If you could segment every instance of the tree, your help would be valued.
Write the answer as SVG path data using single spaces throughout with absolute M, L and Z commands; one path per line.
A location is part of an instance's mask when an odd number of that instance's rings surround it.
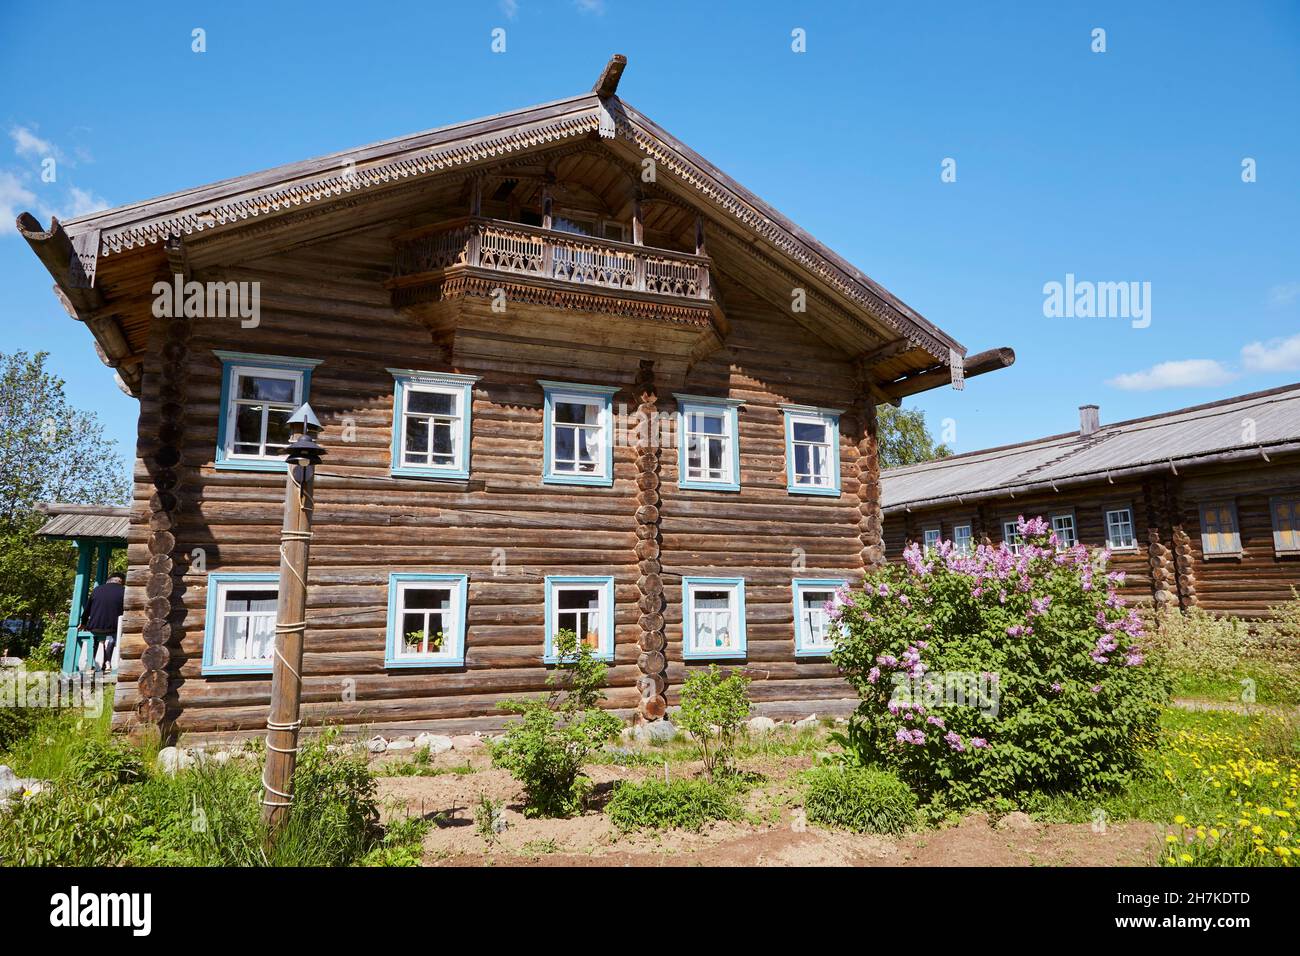
M 35 507 L 42 501 L 67 501 L 85 504 L 123 504 L 128 500 L 129 479 L 115 443 L 104 437 L 103 428 L 94 413 L 77 410 L 66 399 L 63 380 L 45 369 L 46 352 L 0 354 L 0 621 L 20 620 L 24 637 L 14 643 L 24 645 L 37 636 L 46 617 L 66 610 L 74 573 L 74 550 L 69 542 L 47 540 L 35 536 L 44 520 Z M 10 648 L 22 652 L 24 646 Z
M 918 463 L 952 455 L 952 450 L 942 443 L 936 445 L 926 425 L 924 414 L 920 409 L 903 409 L 887 404 L 878 406 L 878 435 L 880 466 L 886 468 Z

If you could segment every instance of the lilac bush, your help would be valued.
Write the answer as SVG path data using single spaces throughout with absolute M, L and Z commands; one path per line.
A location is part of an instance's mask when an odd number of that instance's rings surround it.
M 1081 546 L 1062 548 L 1045 520 L 1019 518 L 1020 553 L 982 545 L 963 556 L 947 541 L 927 550 L 910 546 L 902 563 L 868 574 L 862 589 L 838 591 L 827 607 L 840 628 L 833 659 L 862 698 L 846 739 L 860 761 L 886 767 L 938 807 L 958 807 L 997 799 L 1018 801 L 1033 793 L 1099 790 L 1118 786 L 1139 762 L 1141 748 L 1153 739 L 1168 691 L 1166 679 L 1145 659 L 1143 621 L 1120 594 L 1124 573 L 1105 570 L 1110 554 Z

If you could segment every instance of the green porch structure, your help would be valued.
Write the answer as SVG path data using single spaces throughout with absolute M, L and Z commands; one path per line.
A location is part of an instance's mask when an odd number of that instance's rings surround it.
M 80 505 L 61 503 L 43 503 L 38 509 L 48 517 L 38 534 L 43 537 L 72 541 L 77 551 L 77 563 L 63 655 L 62 672 L 67 673 L 93 667 L 94 645 L 92 635 L 79 629 L 79 624 L 93 585 L 103 584 L 108 575 L 112 552 L 127 545 L 130 509 L 123 507 Z M 105 670 L 111 669 L 111 661 L 105 661 Z

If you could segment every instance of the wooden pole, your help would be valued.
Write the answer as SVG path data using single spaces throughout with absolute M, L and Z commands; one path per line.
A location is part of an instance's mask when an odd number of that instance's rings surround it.
M 285 501 L 281 538 L 275 645 L 273 663 L 270 710 L 267 722 L 266 759 L 263 777 L 263 818 L 273 830 L 283 823 L 293 799 L 293 781 L 299 737 L 306 591 L 312 523 L 314 470 L 324 452 L 309 435 L 310 423 L 315 423 L 309 407 L 305 407 L 309 421 L 303 423 L 303 432 L 288 449 Z

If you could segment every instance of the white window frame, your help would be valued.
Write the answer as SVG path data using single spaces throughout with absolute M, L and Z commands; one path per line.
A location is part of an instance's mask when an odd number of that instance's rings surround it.
M 953 534 L 952 538 L 954 553 L 961 555 L 970 555 L 974 552 L 973 533 L 973 527 L 970 522 L 953 524 Z M 958 534 L 963 530 L 965 531 L 965 535 Z
M 922 526 L 922 550 L 927 551 L 933 549 L 937 549 L 942 541 L 942 529 L 940 525 L 934 525 L 927 527 Z
M 1103 509 L 1103 517 L 1106 533 L 1107 548 L 1112 551 L 1137 551 L 1137 545 L 1136 524 L 1131 504 L 1113 507 Z M 1126 522 L 1131 540 L 1126 544 L 1117 542 L 1114 533 L 1117 525 L 1122 527 Z M 1112 521 L 1112 515 L 1123 515 L 1127 517 L 1118 521 Z
M 678 404 L 677 426 L 678 458 L 678 484 L 679 488 L 722 491 L 740 491 L 740 479 L 738 410 L 745 402 L 738 400 L 679 394 L 674 394 Z M 705 436 L 707 440 L 722 440 L 724 473 L 720 476 L 691 475 L 689 464 L 691 431 L 689 427 L 691 415 L 713 415 L 722 419 L 723 430 L 720 435 L 697 433 Z M 701 466 L 707 458 L 701 453 Z
M 584 611 L 580 613 L 595 614 L 598 619 L 599 644 L 594 650 L 594 657 L 609 662 L 614 661 L 615 639 L 615 597 L 614 580 L 612 576 L 546 576 L 545 581 L 545 623 L 544 662 L 550 664 L 561 663 L 554 639 L 560 627 L 559 617 L 563 613 L 558 606 L 560 594 L 575 591 L 598 591 L 598 608 L 594 611 Z
M 1004 520 L 1002 524 L 1003 530 L 1003 540 L 1013 554 L 1019 555 L 1023 541 L 1019 533 L 1017 520 L 1012 520 L 1008 521 Z
M 1079 542 L 1077 523 L 1075 514 L 1072 510 L 1053 514 L 1049 518 L 1052 531 L 1056 534 L 1058 541 L 1058 548 L 1063 549 L 1074 548 Z M 1070 540 L 1067 544 L 1062 534 L 1063 522 L 1067 522 Z
M 1242 553 L 1240 528 L 1235 500 L 1229 499 L 1216 499 L 1200 503 L 1198 509 L 1201 530 L 1202 554 L 1204 559 L 1233 558 L 1240 557 Z M 1211 535 L 1227 537 L 1227 547 L 1211 548 Z M 1230 530 L 1223 530 L 1218 521 L 1218 516 L 1222 514 L 1225 508 L 1229 516 L 1231 525 Z M 1211 522 L 1209 515 L 1211 511 L 1215 512 L 1215 519 Z
M 839 434 L 839 421 L 842 410 L 826 409 L 795 405 L 783 405 L 785 433 L 785 448 L 787 468 L 787 490 L 789 494 L 799 494 L 837 496 L 841 494 Z M 800 481 L 801 476 L 797 472 L 796 445 L 805 445 L 811 447 L 824 447 L 826 451 L 827 472 L 818 482 Z M 795 441 L 795 427 L 802 424 L 814 424 L 823 428 L 823 440 L 819 442 Z
M 1269 498 L 1270 521 L 1273 533 L 1275 556 L 1300 555 L 1300 496 L 1292 495 L 1280 495 Z M 1285 516 L 1289 516 L 1290 529 L 1284 529 Z
M 309 394 L 311 371 L 321 360 L 214 350 L 214 354 L 222 361 L 221 399 L 215 466 L 220 469 L 270 471 L 287 470 L 284 452 L 266 453 L 267 409 L 263 408 L 259 453 L 236 452 L 237 408 L 242 404 L 286 406 L 291 403 L 266 403 L 240 399 L 238 385 L 242 377 L 274 378 L 294 382 L 294 395 L 290 412 L 305 403 Z
M 388 372 L 394 376 L 394 407 L 390 473 L 395 477 L 409 477 L 460 480 L 468 479 L 470 472 L 470 452 L 472 440 L 472 419 L 473 387 L 479 376 L 390 368 Z M 406 444 L 406 421 L 411 416 L 428 419 L 453 418 L 457 424 L 452 430 L 453 461 L 449 464 L 408 462 Z M 408 412 L 409 394 L 419 392 L 449 395 L 456 399 L 456 413 L 450 416 Z M 433 430 L 429 429 L 430 451 L 432 448 Z
M 278 596 L 278 573 L 236 573 L 212 572 L 206 578 L 207 593 L 203 657 L 201 671 L 205 675 L 237 674 L 242 675 L 267 674 L 271 672 L 274 653 L 274 627 L 277 611 L 270 614 L 272 627 L 271 652 L 264 658 L 227 659 L 220 656 L 225 622 L 231 615 L 226 608 L 227 595 L 233 591 L 256 591 Z
M 827 594 L 827 599 L 837 591 L 849 583 L 843 579 L 794 579 L 792 583 L 792 606 L 794 619 L 795 657 L 827 657 L 834 648 L 834 636 L 838 633 L 835 625 L 824 610 L 820 610 L 820 621 L 826 640 L 818 642 L 814 638 L 814 631 L 817 621 L 810 622 L 804 611 L 805 596 L 809 592 Z
M 462 574 L 402 572 L 390 574 L 388 592 L 388 616 L 385 667 L 389 669 L 400 668 L 456 667 L 464 665 L 467 600 L 467 576 Z M 446 590 L 450 592 L 450 624 L 444 619 L 444 634 L 443 649 L 437 652 L 412 654 L 406 651 L 403 630 L 403 619 L 407 612 L 406 595 L 414 590 Z M 427 609 L 411 609 L 411 613 L 423 613 Z
M 612 404 L 612 397 L 619 388 L 538 380 L 544 391 L 543 438 L 544 459 L 543 466 L 543 479 L 545 483 L 609 486 L 613 485 L 613 446 L 614 442 Z M 596 456 L 597 471 L 587 472 L 556 470 L 554 457 L 557 449 L 555 431 L 557 427 L 594 428 L 599 430 L 600 447 Z M 573 403 L 599 408 L 597 425 L 589 426 L 554 422 L 554 410 L 556 403 Z
M 682 585 L 683 637 L 682 655 L 684 660 L 730 659 L 744 658 L 747 653 L 747 642 L 745 612 L 744 578 L 683 577 Z M 722 648 L 703 648 L 699 646 L 696 629 L 699 618 L 703 615 L 717 616 L 711 609 L 696 610 L 695 599 L 698 592 L 721 591 L 728 594 L 729 631 L 733 636 L 730 647 Z

